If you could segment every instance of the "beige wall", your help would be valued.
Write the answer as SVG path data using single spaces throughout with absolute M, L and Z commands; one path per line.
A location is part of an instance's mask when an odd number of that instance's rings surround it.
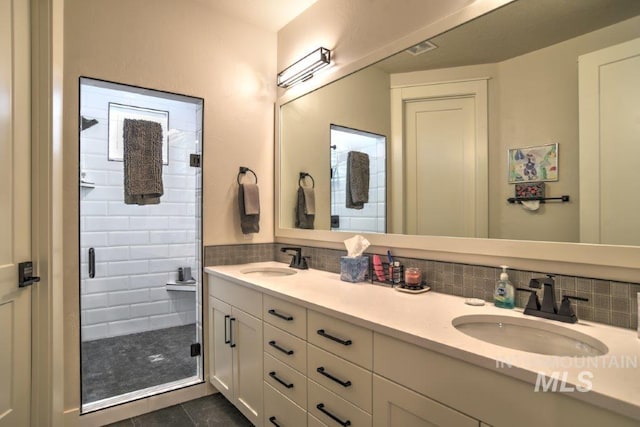
M 177 2 L 166 0 L 111 1 L 85 0 L 69 0 L 65 3 L 64 52 L 65 79 L 64 98 L 64 224 L 65 244 L 64 248 L 65 340 L 65 409 L 78 408 L 79 402 L 78 322 L 78 180 L 77 173 L 78 145 L 78 77 L 86 76 L 204 98 L 204 232 L 203 245 L 234 243 L 273 242 L 273 104 L 275 99 L 276 53 L 276 34 L 219 14 L 202 2 L 191 0 Z M 236 176 L 240 165 L 252 168 L 258 174 L 261 193 L 261 233 L 247 238 L 241 234 L 238 217 Z
M 284 142 L 281 149 L 281 186 L 282 190 L 281 207 L 281 227 L 294 228 L 296 199 L 299 173 L 303 171 L 311 174 L 315 179 L 316 212 L 314 227 L 318 229 L 329 230 L 331 210 L 329 170 L 330 172 L 330 125 L 333 124 L 379 134 L 390 137 L 390 106 L 389 75 L 375 68 L 371 68 L 352 75 L 283 106 L 281 110 L 282 121 L 287 123 L 286 129 L 282 129 L 281 138 Z

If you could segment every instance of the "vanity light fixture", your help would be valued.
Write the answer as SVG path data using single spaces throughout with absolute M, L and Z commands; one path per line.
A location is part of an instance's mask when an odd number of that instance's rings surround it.
M 320 47 L 293 64 L 278 74 L 277 79 L 277 85 L 280 87 L 287 88 L 297 83 L 309 80 L 313 77 L 314 73 L 330 64 L 331 50 L 321 47 Z

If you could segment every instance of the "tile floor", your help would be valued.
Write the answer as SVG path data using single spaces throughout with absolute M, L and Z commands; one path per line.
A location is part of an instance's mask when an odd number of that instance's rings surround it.
M 251 423 L 228 401 L 218 392 L 217 394 L 212 395 L 197 399 L 125 420 L 109 425 L 111 427 L 185 427 L 193 426 L 204 427 L 252 427 Z
M 190 357 L 190 345 L 196 341 L 196 328 L 195 324 L 181 326 L 91 341 L 82 343 L 82 403 L 88 403 L 157 385 L 190 377 L 197 375 L 197 358 Z

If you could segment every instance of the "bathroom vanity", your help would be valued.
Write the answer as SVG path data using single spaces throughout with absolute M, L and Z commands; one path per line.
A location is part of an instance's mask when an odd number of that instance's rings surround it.
M 640 344 L 634 331 L 581 321 L 574 325 L 563 325 L 543 319 L 530 319 L 544 329 L 565 328 L 600 343 L 606 354 L 587 358 L 538 354 L 495 345 L 469 336 L 453 327 L 454 319 L 472 315 L 495 315 L 517 322 L 526 317 L 521 310 L 505 310 L 488 305 L 476 307 L 464 304 L 464 298 L 432 292 L 414 295 L 398 292 L 384 286 L 340 281 L 337 274 L 316 270 L 292 270 L 277 261 L 242 265 L 208 267 L 209 316 L 209 379 L 255 426 L 420 426 L 424 425 L 475 426 L 601 425 L 630 426 L 640 424 L 640 372 L 637 368 Z

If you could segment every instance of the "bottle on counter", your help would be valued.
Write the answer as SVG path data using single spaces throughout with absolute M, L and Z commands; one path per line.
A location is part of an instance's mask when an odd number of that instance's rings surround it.
M 515 292 L 514 287 L 509 280 L 509 278 L 506 270 L 509 266 L 503 265 L 500 266 L 503 270 L 501 274 L 500 273 L 500 278 L 496 285 L 494 293 L 494 302 L 496 307 L 511 309 L 514 308 L 515 304 L 514 297 Z

